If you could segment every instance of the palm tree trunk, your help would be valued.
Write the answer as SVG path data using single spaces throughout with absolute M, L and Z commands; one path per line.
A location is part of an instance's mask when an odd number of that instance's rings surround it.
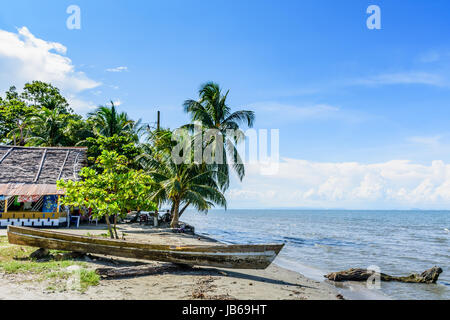
M 115 236 L 116 239 L 120 239 L 119 238 L 117 231 L 117 214 L 115 214 L 114 217 L 114 226 L 113 228 Z
M 111 239 L 114 239 L 114 234 L 112 230 L 111 224 L 109 219 L 109 215 L 107 214 L 105 214 L 105 219 L 107 223 L 108 228 Z
M 176 228 L 178 227 L 179 219 L 179 200 L 176 200 L 174 203 L 174 208 L 173 212 L 172 221 L 170 226 L 172 227 L 170 228 Z
M 179 217 L 181 217 L 185 210 L 189 207 L 190 203 L 189 201 L 181 210 L 179 213 Z
M 175 206 L 173 202 L 171 208 L 170 213 L 173 218 L 174 211 L 174 208 Z

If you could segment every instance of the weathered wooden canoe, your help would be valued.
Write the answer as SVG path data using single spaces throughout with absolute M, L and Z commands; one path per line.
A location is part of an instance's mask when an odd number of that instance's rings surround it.
M 184 246 L 157 245 L 119 240 L 96 238 L 65 233 L 41 230 L 23 227 L 8 226 L 8 239 L 11 244 L 30 246 L 40 248 L 53 249 L 86 253 L 109 255 L 121 257 L 166 262 L 189 265 L 242 269 L 264 269 L 269 266 L 283 248 L 284 244 L 276 245 L 206 245 Z

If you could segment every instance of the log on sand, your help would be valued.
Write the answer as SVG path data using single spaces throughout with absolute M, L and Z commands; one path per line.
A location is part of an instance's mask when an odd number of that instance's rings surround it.
M 166 272 L 171 272 L 176 271 L 183 270 L 184 267 L 180 265 L 153 266 L 150 265 L 145 265 L 141 266 L 128 267 L 116 268 L 109 267 L 105 268 L 98 268 L 94 271 L 103 278 L 117 278 L 130 277 L 145 276 L 159 274 Z
M 438 280 L 439 276 L 442 272 L 441 268 L 435 266 L 432 268 L 427 270 L 420 274 L 412 274 L 408 276 L 404 277 L 391 276 L 386 274 L 376 272 L 371 270 L 363 269 L 351 269 L 344 271 L 329 273 L 323 277 L 336 282 L 349 281 L 366 281 L 370 278 L 377 277 L 382 281 L 395 281 L 409 283 L 428 283 L 426 284 L 434 283 Z

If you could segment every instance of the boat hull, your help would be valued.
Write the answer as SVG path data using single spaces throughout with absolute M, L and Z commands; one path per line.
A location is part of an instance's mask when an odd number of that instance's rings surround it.
M 245 245 L 181 246 L 157 245 L 119 240 L 105 239 L 82 236 L 65 233 L 48 231 L 22 227 L 8 226 L 8 241 L 13 244 L 42 248 L 86 253 L 107 255 L 130 258 L 190 265 L 238 269 L 266 269 L 274 260 L 284 245 Z

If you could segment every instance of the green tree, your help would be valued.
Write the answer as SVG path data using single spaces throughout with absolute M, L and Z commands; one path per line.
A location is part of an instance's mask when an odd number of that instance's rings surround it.
M 92 168 L 86 167 L 82 169 L 80 176 L 84 179 L 81 181 L 65 181 L 61 180 L 57 182 L 58 189 L 65 189 L 65 195 L 62 200 L 63 205 L 92 208 L 94 216 L 98 218 L 104 217 L 107 223 L 111 238 L 119 238 L 116 227 L 118 217 L 124 215 L 130 210 L 156 210 L 156 205 L 151 200 L 149 196 L 152 190 L 153 182 L 152 178 L 148 175 L 141 171 L 129 169 L 126 157 L 120 155 L 114 151 L 104 151 L 97 160 L 98 165 L 103 169 L 101 174 Z
M 25 145 L 26 137 L 31 130 L 28 125 L 27 119 L 38 110 L 33 107 L 29 107 L 22 101 L 10 93 L 5 100 L 0 100 L 0 142 L 7 143 L 12 143 L 16 142 L 17 145 Z
M 84 120 L 82 116 L 74 114 L 68 117 L 68 121 L 66 130 L 64 130 L 65 135 L 66 139 L 66 146 L 86 146 L 88 138 L 94 138 L 93 125 L 89 120 Z
M 59 89 L 51 85 L 51 84 L 40 81 L 32 81 L 32 83 L 26 83 L 23 91 L 20 96 L 28 105 L 33 105 L 37 107 L 44 107 L 51 110 L 55 109 L 59 109 L 60 113 L 69 113 L 73 112 L 69 107 L 67 100 L 62 96 Z
M 131 120 L 125 112 L 119 113 L 116 108 L 113 102 L 111 100 L 111 107 L 103 106 L 98 107 L 96 111 L 88 114 L 89 118 L 92 122 L 94 124 L 94 128 L 97 134 L 102 135 L 107 137 L 111 137 L 115 135 L 121 136 L 126 135 L 131 135 L 136 142 L 138 139 L 136 124 L 133 120 Z
M 86 139 L 89 135 L 86 130 L 81 130 L 82 127 L 86 128 L 81 117 L 73 113 L 64 97 L 60 94 L 59 89 L 49 84 L 39 81 L 32 81 L 34 82 L 25 84 L 23 92 L 19 94 L 13 85 L 6 93 L 5 98 L 0 101 L 0 140 L 4 143 L 13 143 L 17 145 L 73 145 L 81 139 Z M 69 127 L 65 128 L 58 128 L 61 124 Z
M 34 145 L 51 147 L 54 146 L 64 146 L 67 142 L 67 138 L 65 132 L 67 129 L 67 125 L 69 121 L 70 115 L 61 112 L 60 109 L 56 108 L 52 110 L 42 107 L 38 112 L 30 117 L 29 122 L 33 129 L 33 135 L 30 139 Z
M 255 118 L 254 112 L 245 110 L 233 112 L 227 104 L 228 90 L 224 95 L 218 84 L 212 82 L 208 82 L 202 86 L 199 92 L 199 100 L 186 100 L 184 103 L 184 109 L 191 117 L 192 122 L 197 121 L 201 123 L 203 129 L 217 130 L 223 141 L 217 146 L 222 148 L 221 153 L 223 156 L 223 161 L 217 165 L 218 169 L 220 173 L 218 182 L 221 188 L 225 191 L 229 186 L 229 164 L 231 164 L 241 181 L 245 175 L 245 168 L 242 160 L 235 146 L 246 138 L 240 127 L 243 123 L 249 127 L 253 126 Z M 195 125 L 189 124 L 183 127 L 193 130 Z M 231 129 L 233 133 L 232 137 L 229 134 Z M 227 159 L 229 158 L 234 160 L 231 162 Z
M 6 100 L 21 100 L 19 95 L 15 86 L 11 86 L 7 92 L 6 90 Z
M 139 164 L 135 160 L 136 158 L 141 152 L 140 148 L 136 146 L 131 136 L 120 136 L 115 134 L 111 137 L 107 137 L 100 135 L 94 137 L 90 137 L 86 139 L 84 145 L 88 147 L 88 151 L 87 154 L 89 165 L 95 167 L 96 159 L 101 155 L 104 150 L 109 151 L 114 151 L 121 155 L 126 157 L 129 168 L 140 169 Z
M 171 227 L 174 228 L 178 226 L 180 217 L 189 206 L 192 206 L 201 212 L 206 212 L 216 205 L 221 206 L 226 208 L 227 202 L 217 183 L 217 175 L 220 173 L 204 164 L 187 163 L 176 164 L 172 158 L 172 146 L 173 142 L 168 138 L 172 135 L 169 130 L 155 135 L 153 143 L 142 150 L 146 151 L 138 157 L 147 173 L 152 177 L 157 185 L 153 190 L 151 194 L 151 199 L 158 204 L 168 202 L 172 205 L 171 212 L 172 216 Z

